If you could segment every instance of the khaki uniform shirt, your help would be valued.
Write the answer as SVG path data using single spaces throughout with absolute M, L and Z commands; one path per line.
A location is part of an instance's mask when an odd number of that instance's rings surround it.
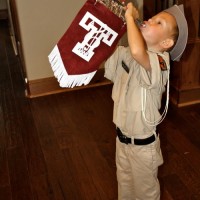
M 105 77 L 112 81 L 114 83 L 112 93 L 112 98 L 114 102 L 113 121 L 117 127 L 119 127 L 124 134 L 130 137 L 141 138 L 145 138 L 153 134 L 151 133 L 156 130 L 156 124 L 150 125 L 146 122 L 142 114 L 142 100 L 143 92 L 142 88 L 146 88 L 146 110 L 145 112 L 146 120 L 152 122 L 160 118 L 159 110 L 161 106 L 161 102 L 162 94 L 165 90 L 165 86 L 167 82 L 168 78 L 169 68 L 169 53 L 156 53 L 148 50 L 148 53 L 150 58 L 151 68 L 151 72 L 147 71 L 136 62 L 131 55 L 129 47 L 125 47 L 119 46 L 111 57 L 106 61 L 105 66 Z M 167 70 L 161 70 L 160 64 L 158 58 L 158 54 L 163 58 L 167 66 Z M 128 74 L 122 66 L 122 60 L 130 70 Z

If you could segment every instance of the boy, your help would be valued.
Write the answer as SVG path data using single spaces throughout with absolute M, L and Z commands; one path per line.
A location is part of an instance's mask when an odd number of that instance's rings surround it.
M 183 6 L 174 6 L 156 15 L 144 23 L 138 28 L 135 22 L 138 17 L 138 12 L 132 3 L 128 3 L 126 9 L 125 16 L 127 24 L 127 32 L 129 47 L 125 47 L 119 46 L 111 57 L 105 62 L 105 77 L 114 82 L 112 93 L 112 97 L 114 102 L 113 121 L 117 127 L 116 150 L 116 158 L 118 189 L 118 200 L 160 200 L 160 188 L 157 176 L 158 168 L 163 162 L 162 154 L 160 148 L 159 136 L 156 132 L 156 127 L 163 119 L 167 111 L 168 97 L 166 103 L 166 109 L 161 116 L 159 110 L 161 106 L 161 98 L 167 83 L 167 93 L 169 93 L 169 79 L 170 59 L 178 61 L 180 58 L 186 46 L 188 33 L 187 24 L 183 11 Z

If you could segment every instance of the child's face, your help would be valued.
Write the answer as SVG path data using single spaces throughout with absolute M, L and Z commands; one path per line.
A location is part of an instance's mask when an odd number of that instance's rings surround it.
M 176 21 L 174 17 L 168 13 L 166 12 L 163 12 L 159 13 L 147 21 L 145 21 L 145 25 L 144 27 L 140 27 L 142 34 L 147 44 L 148 48 L 153 48 L 157 50 L 162 50 L 162 48 L 160 45 L 161 43 L 172 36 L 174 31 L 174 27 L 176 27 Z

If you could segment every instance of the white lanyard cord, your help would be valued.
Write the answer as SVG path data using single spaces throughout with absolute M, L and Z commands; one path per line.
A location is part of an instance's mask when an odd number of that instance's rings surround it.
M 165 108 L 162 114 L 159 119 L 157 119 L 153 121 L 149 121 L 146 117 L 145 113 L 146 109 L 146 99 L 147 97 L 146 92 L 146 88 L 143 88 L 142 86 L 141 91 L 142 110 L 142 114 L 145 121 L 149 126 L 156 126 L 162 122 L 166 116 L 168 110 L 169 98 L 169 73 L 170 75 L 169 70 L 168 68 L 167 81 L 167 92 L 166 101 Z

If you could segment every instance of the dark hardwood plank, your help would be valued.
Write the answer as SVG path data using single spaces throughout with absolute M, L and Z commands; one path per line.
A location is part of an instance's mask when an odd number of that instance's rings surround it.
M 1 153 L 5 152 L 3 158 L 3 165 L 0 165 L 1 171 L 0 176 L 3 183 L 4 177 L 8 177 L 7 184 L 10 185 L 12 192 L 12 199 L 33 199 L 31 188 L 37 194 L 40 185 L 32 185 L 30 181 L 40 174 L 46 174 L 46 169 L 43 161 L 44 159 L 37 136 L 36 131 L 28 102 L 28 101 L 24 96 L 24 84 L 21 72 L 19 59 L 14 54 L 7 29 L 5 24 L 3 24 L 1 35 L 4 40 L 2 44 L 1 59 L 1 74 L 0 72 L 1 94 L 0 102 L 1 108 L 1 132 L 0 136 L 5 138 L 0 141 L 5 141 Z M 45 180 L 49 177 L 47 176 L 44 180 Z M 17 161 L 16 158 L 20 158 Z
M 33 110 L 35 117 L 36 126 L 38 131 L 39 136 L 42 149 L 44 154 L 45 160 L 47 166 L 47 170 L 49 174 L 49 178 L 51 182 L 56 198 L 61 199 L 78 199 L 78 193 L 76 189 L 75 179 L 68 169 L 69 168 L 66 163 L 64 155 L 60 150 L 54 132 L 54 130 L 51 125 L 51 119 L 50 121 L 51 116 L 49 106 L 46 101 L 48 97 L 44 99 L 36 99 L 38 100 L 32 102 Z
M 6 66 L 7 68 L 7 64 L 6 59 L 7 61 L 5 46 L 5 26 L 3 25 L 0 29 L 0 199 L 2 199 L 11 200 L 11 196 L 10 179 L 8 165 L 7 153 L 6 146 L 5 124 L 5 120 L 4 116 L 3 105 L 2 96 L 3 98 L 3 92 L 4 82 L 6 81 L 4 73 Z
M 9 172 L 7 158 L 7 152 L 5 146 L 5 144 L 3 144 L 4 138 L 2 137 L 0 137 L 0 187 L 10 186 L 9 185 L 10 181 Z
M 31 189 L 30 183 L 27 166 L 26 164 L 26 160 L 23 148 L 19 147 L 17 148 L 12 148 L 8 150 L 8 158 L 9 168 L 10 180 L 12 196 L 12 199 L 17 200 L 31 200 L 33 199 Z
M 100 195 L 98 191 L 99 190 L 96 186 L 96 182 L 91 175 L 91 171 L 90 168 L 87 167 L 85 159 L 84 160 L 85 155 L 82 154 L 82 149 L 85 147 L 78 147 L 78 146 L 75 148 L 71 148 L 64 150 L 65 159 L 69 167 L 70 172 L 74 175 L 75 181 L 77 186 L 76 189 L 79 193 L 79 199 L 87 200 L 94 199 L 101 199 Z
M 88 145 L 81 151 L 84 156 L 86 162 L 85 163 L 85 164 L 90 172 L 91 175 L 94 181 L 96 188 L 98 189 L 99 195 L 101 198 L 102 199 L 113 199 L 111 200 L 117 199 L 117 189 L 115 172 L 115 168 L 109 165 L 101 154 L 98 148 L 95 147 L 95 145 Z
M 188 126 L 190 131 L 194 128 L 190 127 L 190 122 L 185 120 L 183 116 L 187 116 L 186 114 L 184 115 L 185 109 L 180 109 L 176 110 L 171 108 L 169 114 L 160 127 L 161 135 L 161 144 L 163 151 L 165 162 L 165 164 L 161 167 L 160 172 L 160 177 L 165 179 L 163 183 L 165 185 L 169 177 L 170 177 L 172 187 L 170 187 L 170 194 L 175 198 L 179 198 L 180 195 L 177 197 L 177 191 L 182 189 L 182 193 L 185 194 L 185 199 L 200 199 L 200 184 L 199 180 L 200 172 L 199 168 L 200 164 L 200 149 L 193 142 L 188 134 Z M 183 183 L 177 185 L 176 180 L 172 181 L 173 176 L 179 179 L 179 183 Z
M 23 143 L 21 133 L 21 128 L 19 124 L 19 120 L 20 116 L 16 104 L 16 99 L 15 94 L 13 88 L 13 83 L 14 79 L 11 79 L 11 75 L 14 71 L 12 67 L 16 68 L 16 64 L 18 61 L 14 55 L 13 49 L 12 49 L 9 37 L 6 37 L 8 29 L 5 29 L 5 23 L 3 29 L 1 37 L 4 38 L 4 52 L 0 52 L 4 54 L 3 63 L 5 64 L 1 66 L 1 74 L 2 72 L 1 81 L 1 100 L 2 112 L 1 116 L 3 117 L 3 121 L 4 130 L 3 128 L 5 144 L 3 148 L 4 156 L 4 164 L 6 164 L 9 171 L 9 182 L 12 194 L 12 199 L 21 199 L 21 200 L 25 199 L 27 200 L 32 199 L 31 194 L 30 183 L 27 168 L 26 158 L 23 149 Z M 7 169 L 4 173 L 6 174 Z
M 3 200 L 12 200 L 11 189 L 9 186 L 3 186 L 5 187 L 0 187 L 0 199 Z
M 173 199 L 180 200 L 184 200 L 182 199 L 186 200 L 193 199 L 195 198 L 190 197 L 190 194 L 187 187 L 184 184 L 179 178 L 176 174 L 174 174 L 164 177 L 165 186 L 166 186 L 171 195 Z M 173 187 L 176 186 L 176 188 Z M 172 183 L 173 181 L 173 185 Z
M 54 146 L 53 142 L 51 143 L 50 137 L 55 138 L 51 141 L 58 142 L 61 149 L 64 149 L 65 155 L 71 154 L 64 159 L 68 164 L 68 168 L 73 171 L 74 181 L 79 181 L 78 186 L 81 182 L 80 176 L 77 176 L 77 172 L 75 172 L 73 167 L 69 167 L 76 161 L 82 164 L 82 160 L 78 161 L 77 160 L 69 162 L 68 159 L 71 155 L 72 159 L 76 157 L 80 154 L 77 151 L 78 148 L 82 154 L 86 148 L 95 149 L 91 146 L 94 142 L 97 143 L 101 143 L 99 136 L 96 142 L 92 136 L 97 135 L 102 135 L 101 133 L 97 134 L 93 131 L 97 131 L 99 128 L 91 126 L 91 119 L 93 120 L 92 124 L 98 123 L 99 121 L 98 117 L 94 113 L 95 109 L 91 108 L 91 102 L 87 102 L 88 98 L 84 102 L 84 96 L 88 96 L 88 94 L 82 95 L 81 102 L 76 93 L 71 94 L 67 93 L 65 99 L 67 99 L 69 103 L 66 104 L 59 109 L 62 104 L 62 94 L 61 97 L 61 104 L 57 99 L 55 105 L 51 103 L 56 101 L 50 101 L 48 104 L 49 97 L 45 97 L 45 100 L 40 98 L 32 102 L 34 115 L 38 125 L 38 129 L 41 130 L 40 133 L 41 142 L 43 147 L 43 150 L 47 148 L 47 146 L 53 150 L 48 149 L 48 154 L 45 150 L 46 159 L 51 150 L 51 159 L 58 147 Z M 91 186 L 90 196 L 94 195 L 97 199 L 101 198 L 97 188 L 92 186 L 95 184 L 92 182 L 99 182 L 98 178 L 96 181 L 91 179 L 90 174 L 86 175 L 83 176 L 88 178 L 88 182 Z M 73 108 L 70 104 L 70 98 L 68 95 L 77 97 L 77 102 L 73 100 Z M 105 190 L 110 191 L 112 187 L 104 184 L 102 184 Z M 102 155 L 98 150 L 99 155 L 94 157 L 99 162 L 100 158 L 102 160 Z M 79 195 L 87 194 L 88 189 L 85 187 Z M 59 116 L 66 120 L 65 121 L 69 123 L 68 125 L 64 125 L 67 123 L 63 123 Z M 83 159 L 88 156 L 88 151 L 82 155 Z M 81 199 L 89 199 L 93 197 L 81 196 Z M 60 157 L 60 162 L 65 162 L 61 154 Z M 84 119 L 80 121 L 79 115 L 84 116 Z M 53 113 L 59 113 L 55 119 Z M 55 159 L 48 161 L 51 163 L 55 163 Z M 63 178 L 68 175 L 70 177 L 68 174 L 62 174 Z M 55 125 L 55 132 L 51 131 Z M 91 170 L 86 168 L 85 173 Z M 69 180 L 68 187 L 72 184 Z M 115 172 L 111 174 L 113 174 L 113 178 L 115 178 Z M 93 92 L 86 91 L 91 95 Z M 36 101 L 41 106 L 36 105 Z M 88 163 L 83 162 L 86 166 Z M 80 187 L 75 190 L 79 191 Z M 77 158 L 81 159 L 81 155 Z M 95 192 L 91 193 L 93 189 Z M 56 155 L 60 153 L 58 151 Z M 103 199 L 106 199 L 105 195 Z M 99 149 L 95 144 L 96 148 Z M 106 161 L 103 157 L 104 162 Z M 65 106 L 67 108 L 65 111 Z M 76 164 L 74 164 L 76 169 Z M 103 177 L 101 175 L 99 178 Z M 101 170 L 104 171 L 104 168 Z M 61 167 L 61 163 L 59 166 Z M 113 145 L 114 147 L 114 140 Z M 114 162 L 114 155 L 113 160 Z M 116 187 L 115 192 L 116 194 Z M 72 191 L 72 189 L 69 190 Z

